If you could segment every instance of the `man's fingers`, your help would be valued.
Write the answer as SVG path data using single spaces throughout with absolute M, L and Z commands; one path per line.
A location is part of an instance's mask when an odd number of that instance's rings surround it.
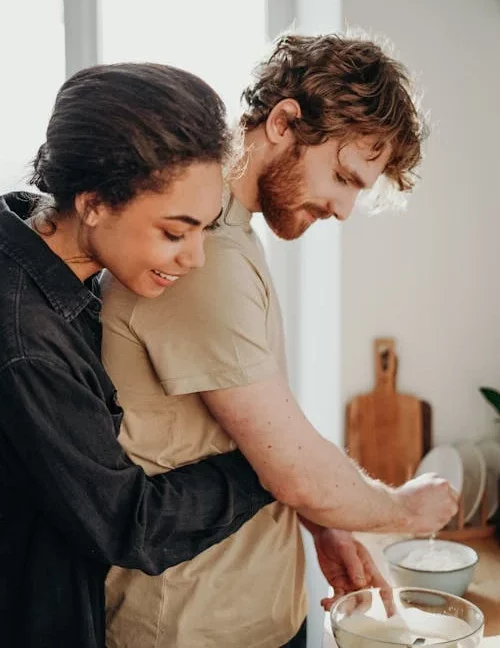
M 338 545 L 338 550 L 346 571 L 350 579 L 355 586 L 359 588 L 364 587 L 366 584 L 365 571 L 363 563 L 358 553 L 357 543 L 349 534 L 345 539 L 340 541 Z
M 459 504 L 460 495 L 462 495 L 457 491 L 449 484 L 449 490 L 451 494 L 452 497 L 457 505 Z
M 364 545 L 359 542 L 358 551 L 364 564 L 367 575 L 370 582 L 370 586 L 380 588 L 380 595 L 388 617 L 393 616 L 396 612 L 392 595 L 392 590 L 390 585 L 379 570 L 376 565 L 371 555 Z
M 384 589 L 390 588 L 390 584 L 388 582 L 377 568 L 375 568 L 375 572 L 373 574 L 372 572 L 372 577 L 371 586 L 373 587 L 386 588 Z
M 376 587 L 389 588 L 390 586 L 376 565 L 370 553 L 362 543 L 358 543 L 358 553 L 363 564 L 366 577 L 372 587 Z
M 397 614 L 397 610 L 394 603 L 392 590 L 389 585 L 386 587 L 381 587 L 379 591 L 380 591 L 380 596 L 386 611 L 387 617 L 389 618 Z
M 327 597 L 322 599 L 321 601 L 321 605 L 325 611 L 330 611 L 331 608 L 335 602 L 345 594 L 346 593 L 339 589 L 339 593 L 335 593 L 333 597 Z
M 321 605 L 325 611 L 329 611 L 331 608 L 333 604 L 334 600 L 333 598 L 322 598 L 320 602 Z

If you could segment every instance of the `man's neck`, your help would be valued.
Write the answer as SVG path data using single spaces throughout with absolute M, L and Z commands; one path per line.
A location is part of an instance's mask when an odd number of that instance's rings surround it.
M 260 175 L 264 170 L 266 166 L 266 162 L 265 158 L 266 154 L 265 140 L 262 136 L 261 129 L 259 128 L 244 135 L 244 151 L 243 160 L 235 175 L 237 176 L 229 183 L 232 194 L 241 204 L 252 213 L 259 212 L 261 208 L 258 195 L 258 179 Z

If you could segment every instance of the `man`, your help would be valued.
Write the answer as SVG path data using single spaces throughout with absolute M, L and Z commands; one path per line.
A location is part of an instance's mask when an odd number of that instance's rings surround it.
M 235 535 L 197 557 L 154 578 L 114 568 L 108 579 L 108 647 L 211 648 L 305 646 L 304 559 L 297 512 L 315 537 L 320 565 L 339 595 L 343 590 L 383 582 L 363 548 L 346 531 L 359 530 L 430 532 L 444 526 L 456 511 L 456 498 L 446 481 L 427 476 L 394 489 L 366 478 L 335 445 L 324 439 L 309 423 L 294 400 L 287 382 L 279 304 L 259 243 L 251 227 L 251 213 L 262 211 L 270 228 L 283 239 L 295 239 L 318 219 L 347 218 L 361 189 L 370 189 L 383 173 L 400 190 L 412 189 L 414 170 L 421 157 L 421 126 L 404 70 L 373 43 L 330 36 L 311 37 L 286 36 L 278 40 L 272 55 L 257 70 L 255 83 L 242 93 L 248 107 L 242 118 L 245 154 L 241 170 L 233 178 L 219 231 L 206 238 L 206 265 L 177 281 L 158 300 L 139 300 L 114 281 L 105 283 L 104 328 L 104 360 L 117 386 L 126 414 L 120 440 L 130 456 L 153 474 L 238 446 L 253 465 L 261 481 L 278 500 L 261 511 Z M 191 225 L 184 223 L 174 232 L 179 240 L 190 236 Z M 184 275 L 184 261 L 179 253 L 176 274 Z M 156 423 L 158 434 L 150 434 Z

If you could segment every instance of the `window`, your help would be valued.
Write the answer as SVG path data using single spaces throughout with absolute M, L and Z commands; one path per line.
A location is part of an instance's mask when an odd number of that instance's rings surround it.
M 239 114 L 239 96 L 248 79 L 251 69 L 261 56 L 265 41 L 265 0 L 256 0 L 250 5 L 239 0 L 218 0 L 214 2 L 199 0 L 166 1 L 162 0 L 143 0 L 133 3 L 120 0 L 107 0 L 101 4 L 101 58 L 104 63 L 132 60 L 142 61 L 146 60 L 174 65 L 188 70 L 200 76 L 215 88 L 225 101 L 230 119 L 235 119 Z
M 26 179 L 30 171 L 30 163 L 45 138 L 45 131 L 57 91 L 65 77 L 65 54 L 63 4 L 62 0 L 17 0 L 9 2 L 8 9 L 2 8 L 2 36 L 0 43 L 2 98 L 0 129 L 1 152 L 0 157 L 0 193 L 26 187 Z
M 250 78 L 251 70 L 264 54 L 266 41 L 265 18 L 266 0 L 254 0 L 251 5 L 240 0 L 218 0 L 214 2 L 199 0 L 166 1 L 162 0 L 143 0 L 134 3 L 121 0 L 107 0 L 101 3 L 101 59 L 103 63 L 126 61 L 150 61 L 169 64 L 186 69 L 198 75 L 206 81 L 220 94 L 226 105 L 230 123 L 235 123 L 241 114 L 240 95 Z M 255 216 L 252 224 L 267 248 L 267 231 L 260 216 Z

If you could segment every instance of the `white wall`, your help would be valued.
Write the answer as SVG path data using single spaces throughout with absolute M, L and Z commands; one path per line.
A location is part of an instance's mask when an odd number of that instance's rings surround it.
M 435 443 L 450 442 L 464 437 L 475 438 L 492 431 L 494 413 L 477 392 L 478 385 L 488 384 L 500 389 L 500 215 L 498 192 L 500 181 L 500 4 L 499 0 L 344 0 L 343 17 L 348 24 L 387 35 L 396 46 L 396 52 L 409 68 L 417 72 L 424 91 L 424 107 L 431 110 L 432 133 L 427 148 L 428 153 L 421 171 L 422 181 L 404 215 L 386 214 L 375 216 L 357 215 L 343 225 L 342 309 L 343 345 L 342 381 L 344 402 L 356 393 L 370 389 L 373 381 L 372 340 L 377 335 L 395 336 L 399 355 L 399 389 L 429 400 L 433 406 Z

